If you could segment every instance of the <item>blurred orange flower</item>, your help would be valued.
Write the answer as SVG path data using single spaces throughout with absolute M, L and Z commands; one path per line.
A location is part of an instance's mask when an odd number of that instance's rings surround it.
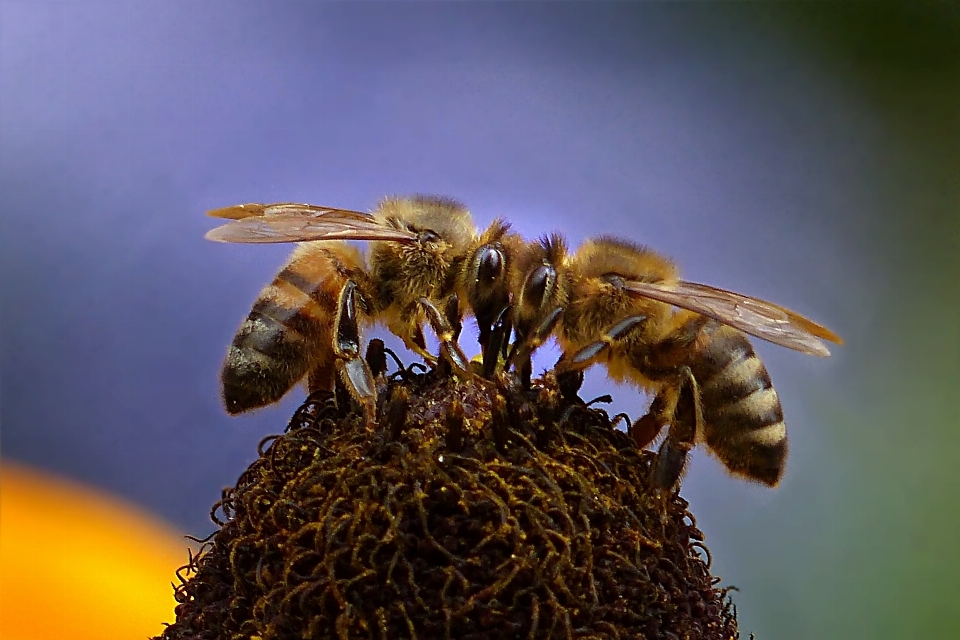
M 4 640 L 138 640 L 161 634 L 164 622 L 173 622 L 175 605 L 171 585 L 176 569 L 187 561 L 187 541 L 166 525 L 133 506 L 93 490 L 5 461 L 0 468 L 0 637 Z

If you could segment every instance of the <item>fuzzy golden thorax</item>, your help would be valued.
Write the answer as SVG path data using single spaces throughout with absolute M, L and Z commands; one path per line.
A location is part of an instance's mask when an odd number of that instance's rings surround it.
M 382 201 L 374 214 L 398 227 L 419 234 L 418 242 L 407 244 L 388 242 L 372 242 L 370 249 L 370 274 L 377 287 L 375 305 L 378 310 L 396 306 L 395 312 L 409 314 L 420 297 L 425 297 L 438 304 L 450 293 L 449 277 L 452 267 L 461 262 L 476 240 L 476 231 L 468 210 L 453 200 L 437 197 L 417 196 L 413 198 L 390 198 Z
M 571 258 L 577 273 L 586 278 L 599 278 L 609 275 L 616 275 L 628 280 L 669 283 L 677 281 L 678 273 L 676 265 L 670 260 L 645 246 L 628 240 L 611 236 L 603 236 L 585 241 Z
M 627 337 L 632 344 L 649 343 L 660 339 L 671 316 L 671 308 L 666 304 L 633 295 L 623 289 L 620 282 L 627 280 L 646 282 L 672 282 L 677 280 L 677 268 L 669 260 L 641 245 L 613 237 L 603 237 L 586 241 L 570 259 L 572 277 L 569 302 L 559 334 L 561 345 L 566 351 L 573 352 L 604 337 L 609 329 L 618 322 L 632 316 L 644 316 L 646 321 Z

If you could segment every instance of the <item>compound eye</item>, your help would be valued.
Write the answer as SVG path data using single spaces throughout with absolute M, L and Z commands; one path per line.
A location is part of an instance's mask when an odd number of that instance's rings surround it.
M 533 270 L 528 277 L 524 286 L 524 297 L 529 298 L 534 305 L 538 307 L 542 305 L 545 296 L 549 287 L 551 287 L 556 278 L 556 274 L 555 270 L 552 266 L 544 264 Z
M 483 248 L 478 262 L 477 279 L 478 282 L 491 282 L 498 278 L 502 272 L 504 260 L 502 252 L 497 248 L 493 246 Z

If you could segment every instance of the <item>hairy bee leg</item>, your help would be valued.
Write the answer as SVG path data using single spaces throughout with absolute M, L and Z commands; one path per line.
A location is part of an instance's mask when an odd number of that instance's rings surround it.
M 564 307 L 555 307 L 532 332 L 519 334 L 507 359 L 508 363 L 512 365 L 519 371 L 522 385 L 526 388 L 530 386 L 532 371 L 532 354 L 547 340 L 562 317 Z
M 426 349 L 426 341 L 421 327 L 418 323 L 414 329 L 412 335 L 408 336 L 401 336 L 407 349 L 419 356 L 431 367 L 437 366 L 437 358 Z M 409 313 L 415 313 L 415 310 L 409 310 Z
M 454 338 L 454 330 L 449 321 L 428 298 L 420 298 L 419 302 L 423 308 L 432 327 L 440 343 L 440 357 L 449 364 L 457 375 L 465 376 L 469 374 L 469 362 Z
M 481 318 L 479 315 L 475 315 L 477 321 L 478 331 L 478 342 L 480 346 L 482 354 L 486 354 L 488 350 L 488 346 L 492 337 L 494 331 L 493 324 L 487 324 L 486 320 Z
M 697 341 L 710 336 L 721 326 L 716 320 L 691 312 L 679 312 L 674 318 L 673 326 L 669 332 L 669 337 L 651 346 L 649 352 L 649 369 L 648 374 L 655 377 L 676 375 L 680 368 L 689 362 L 690 350 Z
M 443 316 L 451 330 L 451 341 L 458 345 L 458 338 L 462 329 L 462 315 L 460 309 L 459 299 L 458 295 L 454 293 L 449 296 L 443 308 Z M 436 370 L 441 377 L 449 377 L 454 370 L 449 358 L 443 356 L 443 346 L 441 343 L 441 353 L 436 366 Z M 437 328 L 431 320 L 431 325 L 439 337 L 441 333 L 437 332 Z
M 527 341 L 526 334 L 518 333 L 515 343 L 507 360 L 508 366 L 512 364 L 519 376 L 521 388 L 527 389 L 531 387 L 532 375 L 532 350 L 524 357 L 516 357 L 516 351 L 519 344 L 525 344 Z
M 564 310 L 563 307 L 557 307 L 549 313 L 533 331 L 520 337 L 514 345 L 508 360 L 513 364 L 531 357 L 533 352 L 550 336 L 560 319 Z
M 663 490 L 672 490 L 676 488 L 684 472 L 689 452 L 694 446 L 697 432 L 703 427 L 703 417 L 698 384 L 689 368 L 685 367 L 679 385 L 673 415 L 667 437 L 658 451 L 657 458 L 652 477 L 653 486 Z
M 351 280 L 346 282 L 340 293 L 334 327 L 334 348 L 336 368 L 341 381 L 352 397 L 363 406 L 369 423 L 375 422 L 377 394 L 374 376 L 366 360 L 360 356 L 360 340 L 356 301 L 356 283 Z
M 462 315 L 460 309 L 459 298 L 456 294 L 452 294 L 448 299 L 444 309 L 444 315 L 452 329 L 452 341 L 458 341 L 462 330 Z
M 508 354 L 511 346 L 509 340 L 510 335 L 513 330 L 513 325 L 512 308 L 507 306 L 508 311 L 504 319 L 503 337 L 501 349 L 498 357 L 506 363 Z
M 645 415 L 639 418 L 628 427 L 628 433 L 634 440 L 639 448 L 643 449 L 654 441 L 667 423 L 671 420 L 676 403 L 676 389 L 672 387 L 657 394 Z
M 647 317 L 643 315 L 636 315 L 625 318 L 613 326 L 601 336 L 601 339 L 582 348 L 570 357 L 565 354 L 557 364 L 560 371 L 569 371 L 587 368 L 597 360 L 601 355 L 618 341 L 623 339 L 631 332 L 641 326 Z
M 501 356 L 507 343 L 511 328 L 510 315 L 512 306 L 508 305 L 503 307 L 493 324 L 488 336 L 486 343 L 482 343 L 482 374 L 484 378 L 491 379 L 497 369 Z
M 671 337 L 654 346 L 649 355 L 654 364 L 650 367 L 654 373 L 673 372 L 687 360 L 690 347 L 699 339 L 703 332 L 715 331 L 719 325 L 716 321 L 701 315 L 691 313 L 685 320 L 681 315 L 675 331 L 671 332 Z M 631 425 L 628 431 L 640 448 L 644 448 L 655 440 L 665 425 L 673 421 L 676 408 L 678 388 L 669 385 L 654 398 L 647 413 Z

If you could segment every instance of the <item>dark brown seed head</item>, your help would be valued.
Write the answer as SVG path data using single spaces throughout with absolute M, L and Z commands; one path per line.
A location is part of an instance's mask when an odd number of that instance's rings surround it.
M 480 379 L 457 381 L 430 373 L 381 384 L 380 395 L 407 405 L 403 429 L 395 429 L 394 402 L 384 402 L 379 427 L 366 429 L 362 414 L 338 409 L 331 395 L 316 393 L 298 410 L 285 434 L 275 438 L 226 495 L 217 510 L 229 517 L 184 571 L 188 579 L 177 587 L 177 618 L 160 637 L 167 640 L 190 638 L 443 638 L 660 637 L 729 639 L 739 637 L 735 616 L 725 589 L 717 588 L 702 554 L 702 537 L 680 496 L 660 497 L 648 485 L 653 454 L 638 450 L 629 435 L 613 429 L 604 411 L 570 403 L 554 388 L 516 389 Z

